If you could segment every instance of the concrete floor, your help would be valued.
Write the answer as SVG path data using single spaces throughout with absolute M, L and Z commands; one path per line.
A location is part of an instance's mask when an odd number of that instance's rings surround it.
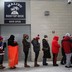
M 72 68 L 65 68 L 65 66 L 64 65 L 60 65 L 60 62 L 58 62 L 59 66 L 58 67 L 54 67 L 52 66 L 52 62 L 48 62 L 49 65 L 47 66 L 43 66 L 41 61 L 40 63 L 39 61 L 40 67 L 34 67 L 34 66 L 33 62 L 28 62 L 28 64 L 32 67 L 28 68 L 25 68 L 23 64 L 23 62 L 19 62 L 19 64 L 18 64 L 16 69 L 12 70 L 11 71 L 8 67 L 7 61 L 5 64 L 4 62 L 4 66 L 6 66 L 6 68 L 2 70 L 0 70 L 0 72 L 72 72 Z

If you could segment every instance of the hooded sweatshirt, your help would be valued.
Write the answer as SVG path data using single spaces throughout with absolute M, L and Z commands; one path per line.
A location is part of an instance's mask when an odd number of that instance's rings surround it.
M 63 40 L 63 45 L 62 43 L 64 50 L 64 52 L 67 54 L 71 53 L 71 46 L 70 37 L 66 36 L 65 36 Z
M 53 40 L 52 41 L 52 53 L 54 53 L 58 54 L 60 46 L 58 43 L 59 36 L 58 38 L 58 36 L 54 36 Z

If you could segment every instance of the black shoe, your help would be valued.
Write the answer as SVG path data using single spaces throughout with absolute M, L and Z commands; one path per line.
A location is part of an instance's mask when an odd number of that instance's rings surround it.
M 23 66 L 29 68 L 30 66 L 26 64 L 27 65 Z
M 62 65 L 66 65 L 65 64 L 61 62 L 60 64 Z
M 35 64 L 34 67 L 39 67 L 40 65 L 39 64 Z
M 68 67 L 69 66 L 65 66 L 66 68 L 70 68 L 70 66 Z
M 4 69 L 5 67 L 4 66 L 0 66 L 0 69 Z
M 53 66 L 58 66 L 58 64 L 53 64 Z
M 72 68 L 72 66 L 68 66 L 71 68 Z
M 49 65 L 47 64 L 49 63 L 46 63 L 42 65 L 46 66 Z

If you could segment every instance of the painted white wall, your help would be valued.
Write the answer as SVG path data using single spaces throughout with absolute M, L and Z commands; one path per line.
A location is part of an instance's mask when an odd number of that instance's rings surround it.
M 31 30 L 32 38 L 36 36 L 38 34 L 40 34 L 41 39 L 41 41 L 43 37 L 46 33 L 48 36 L 48 38 L 50 46 L 51 46 L 51 42 L 54 35 L 58 35 L 60 38 L 59 42 L 60 44 L 63 35 L 68 32 L 72 34 L 72 4 L 68 5 L 67 2 L 64 2 L 60 1 L 62 2 L 58 1 L 31 1 Z M 44 16 L 44 12 L 46 11 L 50 11 L 50 15 L 48 16 Z M 39 61 L 42 60 L 42 51 L 40 52 Z M 32 54 L 32 61 L 34 58 L 34 51 Z M 61 58 L 61 53 L 60 52 L 58 60 L 59 59 Z M 55 34 L 52 34 L 52 31 L 55 31 Z
M 0 0 L 0 24 L 4 24 L 4 2 L 9 2 L 7 1 L 12 2 L 12 1 L 19 2 L 26 2 L 26 24 L 31 24 L 30 19 L 31 15 L 30 17 L 30 11 L 31 13 L 30 8 L 30 0 Z

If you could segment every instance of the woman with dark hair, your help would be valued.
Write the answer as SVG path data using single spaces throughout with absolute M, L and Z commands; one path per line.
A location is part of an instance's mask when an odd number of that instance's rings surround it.
M 22 42 L 23 46 L 23 51 L 25 55 L 24 66 L 26 67 L 30 67 L 31 66 L 27 65 L 28 54 L 29 54 L 30 42 L 26 41 L 30 38 L 29 37 L 26 33 L 25 35 L 24 33 Z
M 47 58 L 51 58 L 50 49 L 50 47 L 48 41 L 48 36 L 46 35 L 44 35 L 44 39 L 42 39 L 43 50 L 42 48 L 43 52 L 43 65 L 48 65 L 47 61 L 46 63 L 47 59 Z
M 18 43 L 15 41 L 14 40 L 15 36 L 13 35 L 12 34 L 8 40 L 8 53 L 9 65 L 10 69 L 15 69 L 16 67 L 17 66 L 14 66 L 18 64 Z

